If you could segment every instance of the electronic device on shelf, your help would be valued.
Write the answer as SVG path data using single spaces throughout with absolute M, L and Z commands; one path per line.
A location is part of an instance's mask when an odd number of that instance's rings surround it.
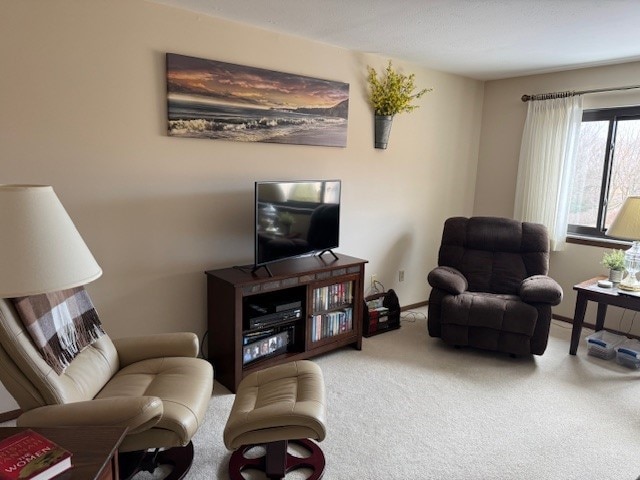
M 248 302 L 245 314 L 248 319 L 248 325 L 249 329 L 264 328 L 296 320 L 302 317 L 302 302 L 298 300 L 278 300 L 269 302 Z
M 337 259 L 332 250 L 339 246 L 341 180 L 315 180 L 311 181 L 255 181 L 255 223 L 254 231 L 255 251 L 254 272 L 262 266 L 271 274 L 266 264 L 284 259 L 317 253 L 321 255 L 328 252 Z
M 282 311 L 256 317 L 250 318 L 249 323 L 249 329 L 263 328 L 289 322 L 301 318 L 301 308 Z

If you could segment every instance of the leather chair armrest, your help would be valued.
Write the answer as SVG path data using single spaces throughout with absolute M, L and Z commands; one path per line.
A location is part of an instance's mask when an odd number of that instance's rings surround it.
M 536 275 L 527 278 L 522 281 L 519 290 L 519 295 L 524 302 L 529 303 L 544 303 L 552 305 L 558 305 L 561 301 L 563 297 L 563 291 L 559 284 L 553 279 L 544 275 Z
M 462 273 L 455 268 L 444 266 L 439 266 L 432 270 L 428 275 L 428 282 L 432 287 L 444 290 L 454 295 L 460 294 L 466 291 L 468 287 L 468 282 Z
M 138 396 L 136 397 L 114 397 L 63 404 L 44 406 L 23 413 L 17 420 L 17 425 L 23 427 L 93 426 L 128 426 L 128 434 L 141 432 L 149 429 L 159 421 L 163 414 L 163 405 L 161 400 L 154 396 Z
M 173 333 L 150 335 L 134 337 L 128 337 L 112 340 L 118 354 L 121 368 L 139 361 L 156 358 L 171 357 L 197 357 L 199 349 L 198 337 L 194 333 L 188 332 Z

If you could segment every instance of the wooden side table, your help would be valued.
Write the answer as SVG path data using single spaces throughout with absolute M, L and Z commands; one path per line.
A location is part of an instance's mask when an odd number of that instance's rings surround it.
M 61 480 L 118 480 L 118 461 L 117 450 L 127 431 L 127 427 L 109 427 L 68 427 L 34 428 L 30 429 L 37 432 L 66 449 L 72 452 L 72 468 L 62 473 L 57 478 Z M 28 429 L 19 427 L 0 428 L 0 440 Z
M 606 288 L 598 287 L 597 281 L 608 278 L 604 276 L 599 276 L 590 279 L 578 284 L 573 287 L 577 294 L 570 348 L 569 352 L 572 356 L 576 354 L 580 338 L 583 323 L 588 301 L 590 300 L 598 303 L 595 330 L 598 331 L 603 329 L 608 304 L 636 311 L 640 311 L 640 297 L 626 294 L 620 293 L 616 287 L 610 288 Z

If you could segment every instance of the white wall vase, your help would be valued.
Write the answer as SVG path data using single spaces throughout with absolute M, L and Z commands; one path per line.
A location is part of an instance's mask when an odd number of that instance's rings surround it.
M 386 149 L 391 129 L 393 119 L 393 115 L 386 116 L 380 115 L 375 115 L 375 148 L 382 149 Z
M 612 283 L 616 284 L 621 282 L 623 275 L 623 270 L 615 270 L 611 269 L 609 272 L 609 279 Z

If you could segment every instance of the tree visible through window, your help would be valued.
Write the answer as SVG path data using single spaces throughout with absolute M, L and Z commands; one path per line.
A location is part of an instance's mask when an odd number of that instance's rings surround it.
M 640 195 L 640 107 L 625 107 L 612 109 L 588 110 L 584 112 L 577 151 L 576 170 L 572 183 L 568 232 L 582 235 L 602 237 L 627 197 L 633 195 Z

